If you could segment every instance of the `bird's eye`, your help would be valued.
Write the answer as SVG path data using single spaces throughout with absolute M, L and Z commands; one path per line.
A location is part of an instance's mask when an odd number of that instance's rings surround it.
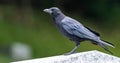
M 55 9 L 50 9 L 53 11 L 55 11 Z

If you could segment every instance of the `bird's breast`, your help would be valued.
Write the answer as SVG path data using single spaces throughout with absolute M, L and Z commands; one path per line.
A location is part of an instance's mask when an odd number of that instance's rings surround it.
M 69 38 L 71 38 L 73 36 L 67 32 L 62 26 L 59 22 L 59 25 L 57 22 L 56 25 L 58 29 L 60 32 L 61 33 L 65 36 Z

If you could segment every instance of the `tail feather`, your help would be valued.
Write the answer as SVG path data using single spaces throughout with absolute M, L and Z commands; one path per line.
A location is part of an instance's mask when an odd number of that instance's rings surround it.
M 103 41 L 109 44 L 110 44 L 115 47 L 115 45 L 107 41 L 103 40 L 101 41 Z
M 97 45 L 99 45 L 107 51 L 112 54 L 113 54 L 104 44 L 100 43 Z
M 111 46 L 111 47 L 115 48 L 115 46 L 113 44 L 103 40 L 100 40 L 99 43 L 101 43 L 105 45 Z

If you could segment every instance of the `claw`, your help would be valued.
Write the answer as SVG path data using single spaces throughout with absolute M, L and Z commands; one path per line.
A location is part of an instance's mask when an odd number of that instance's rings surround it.
M 64 55 L 68 55 L 75 54 L 77 52 L 73 52 L 71 51 L 69 52 L 64 54 Z

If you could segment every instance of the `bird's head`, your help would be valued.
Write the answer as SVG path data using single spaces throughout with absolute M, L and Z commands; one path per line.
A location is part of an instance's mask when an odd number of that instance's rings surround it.
M 62 13 L 59 8 L 55 7 L 50 7 L 52 8 L 44 9 L 43 11 L 52 15 L 56 16 L 61 14 Z

